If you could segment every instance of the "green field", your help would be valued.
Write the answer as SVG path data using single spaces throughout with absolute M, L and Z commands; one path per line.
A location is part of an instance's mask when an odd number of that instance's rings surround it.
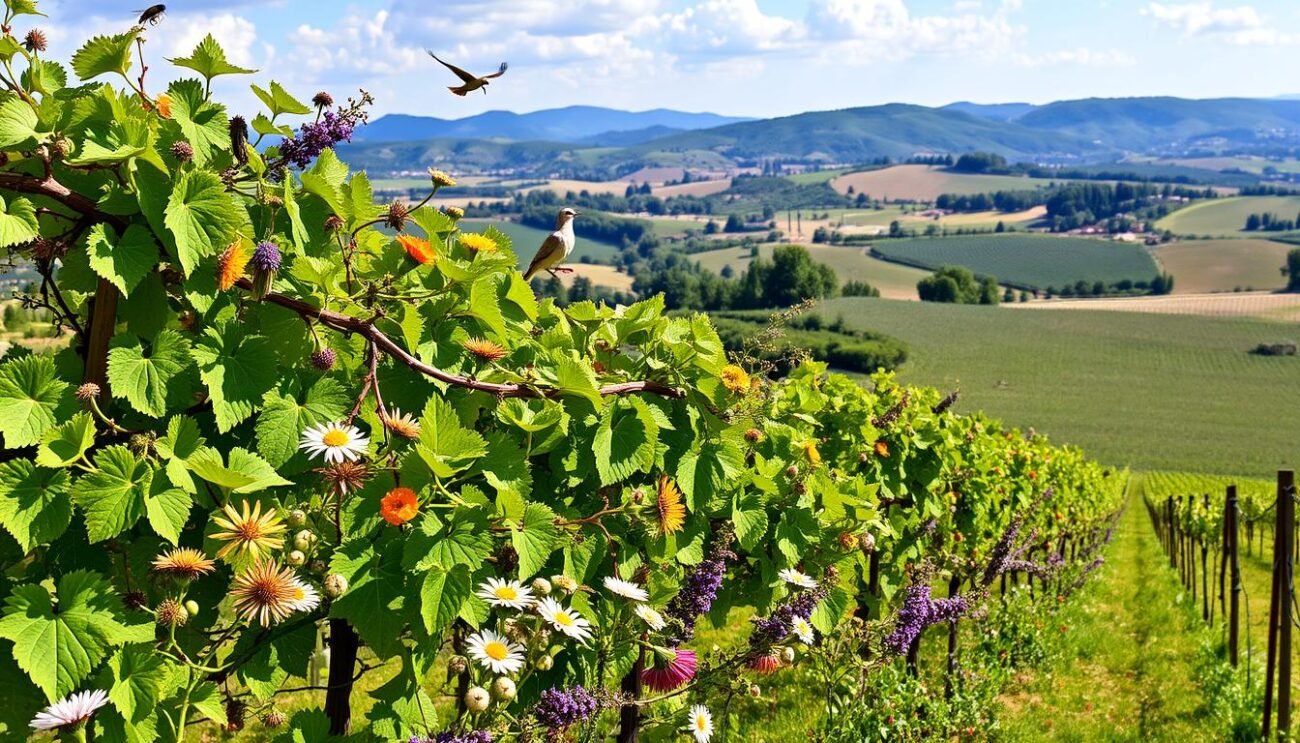
M 519 259 L 521 267 L 525 267 L 550 232 L 519 223 L 496 220 L 482 220 L 466 219 L 461 222 L 462 227 L 467 231 L 481 230 L 492 224 L 511 238 L 514 251 Z M 580 262 L 584 257 L 593 262 L 607 262 L 617 254 L 618 248 L 612 244 L 579 237 L 570 262 Z
M 1294 467 L 1300 446 L 1295 435 L 1295 421 L 1300 419 L 1300 398 L 1292 393 L 1300 376 L 1300 361 L 1295 357 L 1260 357 L 1246 353 L 1258 343 L 1298 338 L 1297 325 L 1255 320 L 1074 310 L 1050 312 L 867 299 L 846 298 L 827 301 L 820 312 L 829 319 L 841 315 L 854 328 L 884 333 L 907 342 L 911 354 L 900 375 L 909 382 L 961 390 L 960 410 L 979 410 L 1021 426 L 1033 426 L 1061 441 L 1078 445 L 1104 462 L 1143 468 L 1268 477 L 1277 467 Z
M 852 170 L 848 168 L 841 168 L 839 169 L 812 171 L 803 173 L 785 176 L 789 180 L 801 185 L 806 185 L 822 183 L 827 183 L 836 178 Z
M 842 246 L 813 245 L 805 246 L 815 261 L 827 264 L 835 271 L 841 285 L 849 281 L 865 281 L 880 290 L 883 296 L 900 299 L 916 299 L 916 283 L 929 274 L 925 271 L 880 260 L 867 255 L 864 248 Z M 719 273 L 728 264 L 737 276 L 747 268 L 751 260 L 749 248 L 728 248 L 700 253 L 692 256 L 705 268 Z M 762 245 L 759 252 L 762 257 L 770 259 L 775 245 Z
M 875 199 L 904 200 L 932 202 L 941 194 L 969 195 L 1003 190 L 1022 191 L 1046 187 L 1057 181 L 1014 176 L 970 174 L 953 172 L 937 167 L 921 165 L 900 165 L 882 169 L 852 173 L 835 178 L 831 184 L 838 192 L 847 193 L 851 186 L 855 194 L 866 194 Z
M 1113 283 L 1124 279 L 1148 280 L 1157 274 L 1158 268 L 1142 245 L 1101 240 L 1017 234 L 1010 235 L 953 237 L 930 239 L 883 239 L 872 244 L 875 253 L 891 260 L 930 269 L 946 265 L 966 266 L 978 274 L 995 276 L 1004 283 L 1041 288 L 1071 285 L 1079 281 Z
M 1156 227 L 1182 235 L 1233 236 L 1248 235 L 1265 236 L 1269 233 L 1248 233 L 1243 229 L 1249 215 L 1270 212 L 1283 219 L 1295 219 L 1300 212 L 1300 196 L 1250 196 L 1201 201 L 1168 216 L 1158 222 Z
M 1285 265 L 1286 254 L 1294 246 L 1261 239 L 1231 239 L 1179 241 L 1160 246 L 1153 253 L 1163 270 L 1175 276 L 1175 293 L 1227 292 L 1237 290 L 1271 290 L 1284 288 L 1286 280 L 1279 269 Z

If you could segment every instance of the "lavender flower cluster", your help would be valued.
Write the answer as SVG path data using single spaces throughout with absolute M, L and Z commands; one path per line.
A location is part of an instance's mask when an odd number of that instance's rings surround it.
M 930 586 L 923 584 L 912 584 L 906 591 L 903 604 L 898 613 L 895 628 L 883 641 L 885 648 L 893 654 L 900 655 L 905 654 L 913 643 L 927 627 L 938 623 L 955 621 L 968 611 L 970 606 L 966 598 L 960 595 L 944 599 L 932 599 Z
M 250 262 L 256 270 L 267 272 L 278 271 L 281 265 L 282 257 L 276 245 L 269 241 L 258 244 L 251 257 Z
M 475 730 L 464 733 L 457 733 L 449 731 L 445 731 L 428 738 L 422 738 L 418 736 L 410 736 L 408 743 L 492 743 L 493 739 L 491 733 L 485 730 Z
M 814 589 L 799 592 L 778 606 L 768 617 L 751 619 L 754 629 L 749 640 L 751 651 L 757 654 L 762 654 L 768 651 L 772 646 L 788 637 L 793 631 L 795 618 L 808 620 L 819 602 L 826 596 L 827 590 L 823 585 Z
M 355 121 L 351 118 L 336 112 L 326 111 L 318 121 L 302 125 L 296 136 L 286 139 L 280 146 L 280 153 L 285 161 L 300 168 L 305 168 L 326 149 L 344 141 L 350 141 L 354 131 Z
M 589 691 L 580 685 L 564 689 L 552 688 L 542 692 L 538 701 L 533 710 L 533 715 L 540 724 L 552 730 L 558 730 L 588 719 L 598 711 L 600 705 L 599 700 Z
M 729 546 L 730 533 L 720 533 L 713 543 L 709 554 L 686 579 L 682 588 L 667 606 L 665 612 L 669 618 L 677 620 L 682 626 L 674 639 L 673 646 L 690 641 L 693 637 L 695 623 L 698 618 L 709 611 L 721 587 L 728 561 L 737 558 Z

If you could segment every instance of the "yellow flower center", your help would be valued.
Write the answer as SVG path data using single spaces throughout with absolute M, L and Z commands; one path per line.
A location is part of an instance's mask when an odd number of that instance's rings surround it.
M 698 716 L 696 719 L 696 723 L 695 725 L 697 730 L 703 732 L 707 726 L 707 722 L 703 716 Z
M 568 612 L 557 612 L 554 616 L 555 623 L 566 626 L 573 626 L 574 622 L 573 618 Z
M 495 594 L 498 599 L 509 601 L 517 600 L 518 596 L 518 592 L 514 587 L 506 585 L 508 586 L 500 586 L 495 589 Z
M 305 591 L 300 587 L 295 586 L 293 590 L 292 598 L 295 600 L 303 600 L 305 597 Z
M 344 431 L 337 429 L 333 429 L 325 433 L 322 439 L 322 443 L 328 447 L 341 447 L 347 445 L 350 441 L 349 435 Z
M 509 656 L 509 648 L 502 642 L 488 642 L 484 647 L 484 653 L 490 658 L 497 661 L 503 661 Z

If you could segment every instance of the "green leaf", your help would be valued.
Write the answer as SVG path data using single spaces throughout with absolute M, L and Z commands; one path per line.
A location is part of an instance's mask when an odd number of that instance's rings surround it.
M 60 536 L 71 522 L 72 504 L 68 495 L 69 477 L 67 472 L 36 467 L 32 462 L 25 460 L 15 460 L 0 464 L 0 523 L 15 539 L 26 554 L 38 545 L 51 542 Z
M 190 170 L 181 174 L 175 183 L 165 211 L 165 225 L 175 238 L 178 256 L 187 277 L 203 258 L 226 249 L 246 220 L 242 206 L 238 205 L 226 191 L 221 179 L 214 173 L 204 170 Z
M 506 338 L 508 334 L 497 291 L 498 284 L 495 277 L 485 277 L 474 281 L 470 288 L 468 309 L 469 314 L 480 321 L 499 337 Z
M 733 500 L 732 515 L 732 522 L 736 529 L 736 533 L 739 544 L 746 550 L 753 550 L 759 543 L 765 534 L 769 523 L 768 516 L 761 497 L 755 493 L 745 493 L 736 495 Z
M 599 410 L 603 405 L 603 401 L 594 371 L 590 365 L 576 360 L 557 352 L 554 356 L 555 366 L 555 387 L 564 394 L 581 397 L 588 400 Z
M 14 16 L 27 15 L 46 16 L 46 14 L 38 11 L 35 0 L 5 0 L 5 5 Z
M 228 322 L 217 328 L 209 327 L 191 350 L 191 355 L 198 364 L 200 376 L 211 397 L 219 431 L 224 433 L 251 416 L 260 404 L 265 394 L 273 388 L 277 378 L 274 345 L 267 339 L 260 336 L 245 336 L 243 328 L 238 322 Z
M 196 47 L 189 57 L 182 57 L 169 60 L 174 65 L 191 69 L 197 72 L 209 81 L 217 76 L 231 74 L 250 74 L 257 71 L 236 66 L 228 62 L 225 52 L 211 34 L 208 34 Z
M 472 594 L 472 583 L 468 565 L 458 565 L 448 570 L 436 567 L 424 573 L 420 589 L 421 614 L 426 631 L 433 637 L 439 637 L 460 612 L 462 607 Z
M 116 445 L 101 450 L 94 458 L 96 470 L 83 476 L 73 484 L 71 495 L 85 516 L 89 541 L 93 543 L 116 536 L 131 527 L 144 513 L 146 496 L 152 484 L 153 472 L 147 462 L 139 460 L 124 446 Z
M 187 460 L 196 453 L 205 448 L 197 423 L 193 419 L 183 416 L 173 416 L 169 421 L 166 433 L 156 441 L 155 448 L 159 455 L 166 460 L 165 471 L 171 483 L 191 494 L 197 491 L 187 465 Z
M 718 441 L 709 441 L 682 456 L 677 468 L 676 479 L 683 493 L 688 508 L 693 511 L 702 507 L 715 495 L 722 491 L 728 482 L 737 477 L 744 470 L 744 450 L 732 439 L 728 437 Z
M 453 512 L 451 520 L 440 526 L 435 519 L 421 518 L 419 529 L 411 534 L 404 550 L 403 564 L 417 572 L 422 572 L 438 566 L 448 571 L 457 565 L 466 565 L 475 570 L 492 553 L 493 545 L 485 512 L 478 509 L 464 509 Z
M 293 133 L 292 127 L 285 125 L 278 125 L 274 123 L 262 113 L 258 113 L 254 118 L 250 124 L 253 131 L 259 135 L 268 136 L 272 135 L 284 137 L 290 137 Z M 287 178 L 286 184 L 290 182 Z
M 21 72 L 21 84 L 29 90 L 46 95 L 50 95 L 66 87 L 67 83 L 67 73 L 59 63 L 50 60 L 32 59 L 30 68 Z
M 72 57 L 72 67 L 81 80 L 85 81 L 106 73 L 118 73 L 125 77 L 132 67 L 132 45 L 139 31 L 133 30 L 126 33 L 112 36 L 96 36 L 87 41 Z
M 150 714 L 160 699 L 165 697 L 163 685 L 173 672 L 164 662 L 163 658 L 151 648 L 143 645 L 134 645 L 122 648 L 110 658 L 106 666 L 103 688 L 107 688 L 109 700 L 128 722 L 138 723 Z
M 421 420 L 421 429 L 416 451 L 438 478 L 447 478 L 468 467 L 473 460 L 483 456 L 487 453 L 486 441 L 476 432 L 463 426 L 454 408 L 442 396 L 434 395 L 428 401 Z
M 549 507 L 536 503 L 530 503 L 525 510 L 523 521 L 511 530 L 511 542 L 518 555 L 519 565 L 518 570 L 521 581 L 530 578 L 543 568 L 550 555 L 557 546 L 559 535 L 559 528 L 554 524 L 555 514 Z
M 271 81 L 269 85 L 269 92 L 255 84 L 250 86 L 255 95 L 267 106 L 273 118 L 283 114 L 304 115 L 312 112 L 312 108 L 300 102 L 290 94 L 277 81 Z
M 633 403 L 611 405 L 604 410 L 593 440 L 593 449 L 601 486 L 623 481 L 638 471 L 648 472 L 653 468 L 658 440 L 658 426 L 653 415 L 643 401 L 633 399 Z
M 219 687 L 214 682 L 203 682 L 197 686 L 190 695 L 190 705 L 205 717 L 217 724 L 224 727 L 228 724 L 228 720 L 225 702 L 222 697 Z
M 74 690 L 105 657 L 112 648 L 128 642 L 145 642 L 154 640 L 153 623 L 129 626 L 122 621 L 123 608 L 110 584 L 99 574 L 88 571 L 76 571 L 63 576 L 57 583 L 57 600 L 40 584 L 17 585 L 6 600 L 5 615 L 0 621 L 0 637 L 14 642 L 13 655 L 18 664 L 52 701 Z
M 365 538 L 348 541 L 334 551 L 330 571 L 343 575 L 349 585 L 349 590 L 331 604 L 330 616 L 349 620 L 362 638 L 383 659 L 402 651 L 401 635 L 407 621 L 405 599 L 406 572 L 402 568 L 402 551 L 396 548 L 391 538 L 377 540 Z
M 224 107 L 207 99 L 202 84 L 197 79 L 177 80 L 168 87 L 168 93 L 171 98 L 171 117 L 179 126 L 186 140 L 193 147 L 195 164 L 201 166 L 207 163 L 215 152 L 230 148 L 229 124 Z
M 109 281 L 126 297 L 158 263 L 159 251 L 148 229 L 138 224 L 129 225 L 121 239 L 117 240 L 111 228 L 102 223 L 93 226 L 87 234 L 87 248 L 90 267 L 100 276 Z
M 329 377 L 322 377 L 307 392 L 303 400 L 271 390 L 264 399 L 263 407 L 256 424 L 257 449 L 272 466 L 278 467 L 289 461 L 297 452 L 301 434 L 307 427 L 340 419 L 345 415 L 351 402 L 347 392 L 341 383 Z
M 333 213 L 346 220 L 351 220 L 351 201 L 343 197 L 342 188 L 348 174 L 348 166 L 339 159 L 332 149 L 325 149 L 311 168 L 301 174 L 301 180 L 305 191 L 319 197 L 325 201 Z
M 94 443 L 95 427 L 93 419 L 88 412 L 80 411 L 68 421 L 47 431 L 43 436 L 35 461 L 38 466 L 52 468 L 64 468 L 78 462 Z
M 209 447 L 204 447 L 188 457 L 188 468 L 203 479 L 236 493 L 253 493 L 267 488 L 292 485 L 291 481 L 286 480 L 279 475 L 270 464 L 257 455 L 236 446 L 229 451 L 229 466 L 222 463 L 220 451 Z
M 135 410 L 158 419 L 166 414 L 166 399 L 169 385 L 192 364 L 189 340 L 177 331 L 164 328 L 153 341 L 150 355 L 146 356 L 139 342 L 109 350 L 108 371 L 110 385 L 114 398 L 126 398 Z
M 0 148 L 9 149 L 31 149 L 49 134 L 38 131 L 39 119 L 35 110 L 20 98 L 12 97 L 0 104 Z
M 68 384 L 59 380 L 52 358 L 46 355 L 31 355 L 0 364 L 0 431 L 4 436 L 4 447 L 11 449 L 37 444 L 43 434 L 56 424 L 55 410 L 64 399 Z
M 6 204 L 4 198 L 0 196 L 0 248 L 7 247 L 30 241 L 37 236 L 39 228 L 34 206 L 31 201 L 23 197 L 13 198 Z
M 147 497 L 145 501 L 145 512 L 150 525 L 156 533 L 174 545 L 179 544 L 179 535 L 187 522 L 192 504 L 192 498 L 180 488 L 165 488 Z M 154 479 L 153 487 L 156 491 L 163 487 L 161 479 Z
M 531 491 L 533 479 L 528 461 L 519 445 L 511 438 L 499 432 L 492 432 L 487 435 L 488 444 L 487 455 L 477 463 L 482 470 L 487 483 L 497 491 L 499 499 L 503 496 L 516 501 L 526 500 Z

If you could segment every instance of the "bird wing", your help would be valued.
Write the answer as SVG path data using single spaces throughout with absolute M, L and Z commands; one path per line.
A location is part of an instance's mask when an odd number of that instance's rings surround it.
M 472 74 L 463 69 L 440 59 L 430 50 L 426 50 L 429 55 L 438 62 L 450 70 L 466 83 L 472 83 L 478 79 Z
M 492 74 L 486 75 L 483 77 L 488 79 L 501 77 L 507 71 L 508 67 L 508 63 L 502 62 L 497 72 Z
M 533 259 L 524 275 L 525 280 L 530 279 L 537 271 L 552 267 L 562 261 L 566 253 L 566 246 L 563 238 L 559 232 L 554 232 L 546 238 Z

